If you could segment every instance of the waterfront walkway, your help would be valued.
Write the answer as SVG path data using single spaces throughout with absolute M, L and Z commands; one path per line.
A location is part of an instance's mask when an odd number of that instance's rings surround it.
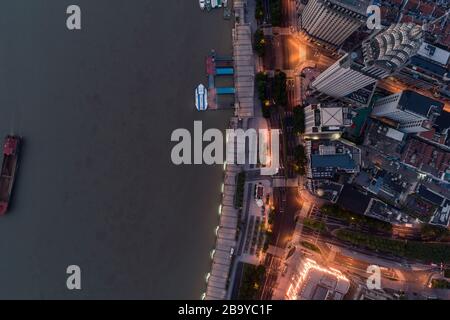
M 242 170 L 239 165 L 231 164 L 226 165 L 223 191 L 219 225 L 217 231 L 217 238 L 212 261 L 212 265 L 210 275 L 208 280 L 205 298 L 207 300 L 224 300 L 227 294 L 230 272 L 233 261 L 233 252 L 237 245 L 237 240 L 238 236 L 237 232 L 239 216 L 239 211 L 235 207 L 234 199 L 236 191 L 237 177 Z M 234 117 L 231 121 L 231 128 L 236 129 L 238 125 L 238 120 Z M 236 148 L 227 148 L 227 150 L 236 150 Z M 235 141 L 231 140 L 227 143 L 235 143 Z M 237 156 L 235 151 L 234 157 Z
M 219 227 L 217 231 L 217 239 L 213 257 L 211 271 L 209 275 L 205 296 L 205 300 L 223 300 L 229 298 L 229 290 L 233 285 L 232 268 L 237 256 L 239 235 L 238 230 L 240 223 L 239 209 L 235 208 L 234 198 L 236 191 L 237 175 L 246 168 L 238 165 L 230 164 L 226 166 Z M 250 23 L 246 22 L 246 14 L 245 10 L 246 0 L 234 0 L 234 11 L 236 20 L 233 32 L 234 83 L 235 87 L 235 118 L 232 118 L 230 128 L 235 129 L 239 127 L 245 129 L 247 120 L 254 116 L 255 98 L 254 90 L 255 76 L 255 61 L 252 44 L 253 35 Z M 232 140 L 228 143 L 234 143 L 236 148 L 227 148 L 227 150 L 234 150 L 234 158 L 236 163 L 237 142 Z
M 252 42 L 252 32 L 250 24 L 245 22 L 245 10 L 244 8 L 245 0 L 236 0 L 234 4 L 236 20 L 235 27 L 233 31 L 233 46 L 235 66 L 235 77 L 236 99 L 235 103 L 236 111 L 236 115 L 240 118 L 253 117 L 254 113 L 254 92 L 255 70 L 255 63 Z

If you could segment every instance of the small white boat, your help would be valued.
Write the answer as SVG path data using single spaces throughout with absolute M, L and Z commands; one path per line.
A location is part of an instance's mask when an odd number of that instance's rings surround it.
M 198 111 L 203 111 L 207 110 L 208 106 L 208 95 L 206 87 L 202 84 L 201 84 L 196 88 L 195 93 L 195 104 Z
M 206 6 L 206 0 L 199 0 L 199 4 L 201 9 L 204 10 Z

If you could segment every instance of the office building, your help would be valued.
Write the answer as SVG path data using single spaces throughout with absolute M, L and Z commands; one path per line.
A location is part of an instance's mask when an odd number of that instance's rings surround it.
M 361 27 L 366 20 L 366 12 L 367 8 L 371 2 L 370 0 L 309 0 L 306 6 L 299 15 L 299 27 L 310 37 L 326 45 L 339 46 L 354 32 Z
M 371 115 L 378 117 L 383 117 L 391 120 L 397 122 L 397 129 L 405 133 L 416 133 L 431 130 L 434 122 L 439 116 L 443 109 L 443 103 L 409 90 L 407 90 L 382 98 L 376 101 Z
M 411 23 L 402 23 L 393 25 L 364 41 L 362 45 L 350 53 L 348 53 L 318 76 L 312 84 L 313 89 L 321 93 L 334 98 L 342 98 L 370 85 L 375 84 L 377 80 L 383 79 L 401 70 L 409 61 L 412 56 L 416 55 L 422 44 L 423 40 L 423 32 L 421 26 Z

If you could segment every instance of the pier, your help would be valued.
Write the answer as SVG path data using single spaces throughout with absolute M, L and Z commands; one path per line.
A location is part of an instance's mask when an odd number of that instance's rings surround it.
M 221 103 L 220 98 L 222 96 L 229 96 L 235 94 L 235 87 L 216 87 L 216 77 L 234 77 L 234 59 L 231 57 L 217 56 L 213 49 L 210 54 L 206 59 L 206 71 L 208 79 L 208 102 L 209 110 L 231 109 L 235 105 Z

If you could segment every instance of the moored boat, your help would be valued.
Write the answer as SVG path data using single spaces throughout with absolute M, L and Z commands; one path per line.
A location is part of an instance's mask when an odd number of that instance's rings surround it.
M 202 84 L 201 84 L 196 88 L 195 93 L 195 104 L 198 111 L 203 111 L 207 110 L 208 106 L 208 95 L 206 87 Z
M 0 175 L 0 215 L 4 215 L 8 211 L 9 205 L 17 170 L 18 166 L 19 146 L 20 148 L 21 138 L 17 136 L 8 135 L 5 139 L 3 147 L 3 158 L 2 167 Z

